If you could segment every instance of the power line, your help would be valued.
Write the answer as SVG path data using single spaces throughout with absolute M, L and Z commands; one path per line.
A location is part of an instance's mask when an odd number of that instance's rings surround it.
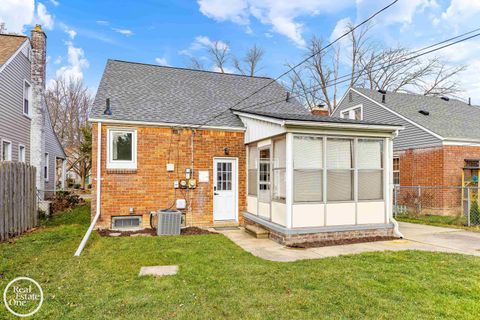
M 350 34 L 363 25 L 364 25 L 383 12 L 388 9 L 400 0 L 394 0 L 388 5 L 373 14 L 365 20 L 340 36 L 330 43 L 324 47 L 320 48 L 317 52 L 315 52 L 287 70 L 275 78 L 270 81 L 266 84 L 247 96 L 241 99 L 237 102 L 231 107 L 224 110 L 218 114 L 208 119 L 195 128 L 198 129 L 202 127 L 213 120 L 219 117 L 228 111 L 229 111 L 258 93 L 277 81 L 278 80 L 298 67 L 307 61 L 320 53 Z
M 373 69 L 371 72 L 376 72 L 388 67 L 392 66 L 411 60 L 415 59 L 422 56 L 457 44 L 471 39 L 479 36 L 479 33 L 473 35 L 437 48 L 415 55 L 409 57 L 399 61 Z M 308 88 L 307 93 L 311 93 L 315 90 L 321 89 L 325 89 L 330 87 L 336 85 L 350 81 L 351 74 L 346 74 L 336 79 L 334 83 L 332 83 L 325 85 L 316 85 Z M 285 98 L 279 100 L 268 100 L 261 102 L 242 108 L 237 109 L 237 111 L 240 111 L 256 107 L 265 107 L 285 101 Z M 430 48 L 436 47 L 439 45 L 464 36 L 480 30 L 480 28 L 476 29 L 468 32 L 458 36 L 436 43 L 415 51 L 412 53 L 420 52 Z M 298 97 L 302 96 L 298 94 L 290 96 L 292 98 Z M 344 78 L 348 78 L 341 81 L 337 81 Z M 364 72 L 363 70 L 356 72 Z

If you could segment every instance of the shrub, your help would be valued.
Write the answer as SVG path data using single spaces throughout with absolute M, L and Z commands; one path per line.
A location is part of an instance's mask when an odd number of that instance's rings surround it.
M 74 208 L 80 204 L 82 204 L 85 202 L 79 196 L 68 191 L 60 191 L 62 192 L 57 192 L 52 202 L 52 213 L 54 213 Z

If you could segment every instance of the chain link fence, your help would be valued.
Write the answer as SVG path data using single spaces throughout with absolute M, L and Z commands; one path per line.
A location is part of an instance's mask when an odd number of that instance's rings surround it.
M 479 192 L 479 187 L 443 186 L 395 186 L 393 195 L 394 209 L 394 216 L 412 216 L 416 217 L 429 215 L 436 216 L 454 216 L 458 217 L 459 224 L 467 226 L 480 225 Z

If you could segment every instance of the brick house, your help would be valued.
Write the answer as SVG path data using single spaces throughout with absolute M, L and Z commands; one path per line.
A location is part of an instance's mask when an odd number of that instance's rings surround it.
M 350 88 L 346 93 L 332 114 L 335 117 L 399 123 L 406 128 L 400 132 L 393 145 L 394 151 L 393 163 L 394 167 L 394 184 L 401 186 L 400 196 L 414 198 L 412 194 L 413 190 L 407 192 L 408 186 L 419 186 L 434 187 L 451 186 L 462 187 L 462 171 L 472 162 L 478 164 L 480 157 L 480 108 L 454 99 L 419 95 L 414 94 L 377 91 L 360 88 Z M 424 213 L 457 214 L 462 211 L 462 189 L 444 188 L 423 188 L 424 194 L 422 200 Z
M 393 234 L 395 223 L 391 216 L 390 186 L 392 181 L 391 154 L 392 139 L 402 127 L 395 125 L 313 116 L 295 100 L 290 99 L 282 86 L 265 77 L 253 77 L 112 60 L 108 60 L 89 119 L 93 126 L 92 167 L 93 176 L 92 227 L 119 229 L 125 227 L 150 228 L 150 213 L 162 209 L 175 208 L 183 212 L 185 224 L 191 226 L 226 226 L 248 224 L 258 224 L 269 230 L 271 237 L 282 243 L 337 237 L 356 237 Z M 240 103 L 243 98 L 263 87 L 257 94 Z

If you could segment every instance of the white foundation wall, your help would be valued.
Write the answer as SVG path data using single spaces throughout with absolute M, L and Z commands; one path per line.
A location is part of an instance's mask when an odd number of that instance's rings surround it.
M 284 203 L 277 202 L 273 201 L 271 205 L 272 205 L 272 222 L 273 222 L 282 226 L 286 226 L 286 204 Z
M 257 208 L 257 197 L 251 196 L 247 196 L 247 211 L 252 214 L 257 215 L 258 215 Z
M 293 206 L 292 215 L 293 213 L 292 222 L 293 228 L 314 227 L 319 227 L 324 226 L 325 208 L 325 204 L 294 204 Z

